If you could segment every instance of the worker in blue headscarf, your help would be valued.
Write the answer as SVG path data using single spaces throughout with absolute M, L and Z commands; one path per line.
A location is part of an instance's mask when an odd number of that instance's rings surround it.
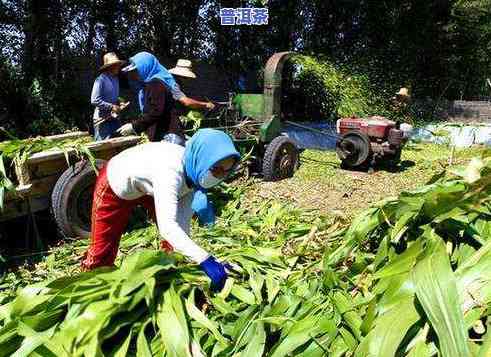
M 130 64 L 122 69 L 123 72 L 128 74 L 128 78 L 137 91 L 140 109 L 143 114 L 143 118 L 133 120 L 129 123 L 122 126 L 117 132 L 121 135 L 131 135 L 146 131 L 151 141 L 159 141 L 165 138 L 169 138 L 174 142 L 183 144 L 183 134 L 181 124 L 175 108 L 176 100 L 192 109 L 214 109 L 214 104 L 210 102 L 201 102 L 188 97 L 183 93 L 173 76 L 165 67 L 161 65 L 155 56 L 147 52 L 140 52 L 129 59 Z
M 134 207 L 141 205 L 147 208 L 156 220 L 160 234 L 165 241 L 163 246 L 177 251 L 197 263 L 210 278 L 213 290 L 221 290 L 227 277 L 224 265 L 190 239 L 190 223 L 194 210 L 202 224 L 213 224 L 215 217 L 214 209 L 206 194 L 207 190 L 219 184 L 233 172 L 241 158 L 230 137 L 223 132 L 212 129 L 200 129 L 188 142 L 185 148 L 165 141 L 142 144 L 128 149 L 110 159 L 107 165 L 100 171 L 95 186 L 92 210 L 92 225 L 91 244 L 81 266 L 84 270 L 113 265 L 118 251 L 120 237 L 123 233 Z

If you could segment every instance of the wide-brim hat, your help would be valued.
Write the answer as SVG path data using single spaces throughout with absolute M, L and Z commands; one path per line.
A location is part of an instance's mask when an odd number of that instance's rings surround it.
M 397 96 L 409 97 L 409 92 L 407 88 L 403 87 L 404 88 L 400 88 L 400 90 L 396 93 L 396 97 Z
M 179 59 L 175 67 L 169 70 L 171 74 L 189 78 L 196 78 L 196 74 L 192 71 L 192 65 L 191 61 L 183 59 Z
M 99 68 L 99 72 L 101 72 L 113 66 L 118 65 L 121 67 L 125 65 L 127 61 L 121 60 L 119 59 L 117 55 L 113 52 L 108 52 L 110 53 L 106 53 L 103 57 L 103 65 Z

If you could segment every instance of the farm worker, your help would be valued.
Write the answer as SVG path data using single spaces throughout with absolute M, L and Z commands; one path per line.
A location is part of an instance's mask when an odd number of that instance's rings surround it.
M 393 108 L 397 116 L 398 121 L 410 121 L 410 115 L 409 108 L 411 100 L 411 97 L 407 88 L 404 87 L 399 89 L 399 90 L 392 99 Z
M 123 125 L 117 132 L 122 135 L 128 135 L 137 134 L 146 131 L 151 141 L 159 141 L 165 139 L 172 142 L 183 145 L 184 141 L 184 137 L 181 122 L 175 110 L 175 102 L 178 101 L 189 107 L 196 109 L 202 109 L 204 108 L 213 109 L 215 104 L 208 102 L 203 102 L 192 99 L 186 96 L 181 90 L 174 78 L 165 67 L 161 65 L 155 56 L 147 52 L 140 52 L 129 59 L 130 64 L 122 70 L 128 74 L 128 79 L 133 82 L 138 94 L 138 98 L 140 109 L 143 114 L 143 118 L 133 120 L 129 123 Z
M 109 52 L 103 56 L 103 64 L 99 69 L 99 75 L 94 82 L 91 95 L 91 103 L 95 108 L 93 116 L 94 134 L 94 138 L 96 141 L 108 139 L 121 125 L 118 116 L 122 109 L 123 109 L 130 103 L 119 103 L 119 82 L 118 75 L 125 62 L 119 59 L 115 53 Z
M 161 236 L 166 240 L 162 246 L 178 251 L 191 260 L 198 263 L 211 280 L 213 289 L 221 289 L 227 277 L 224 266 L 211 255 L 190 239 L 190 223 L 194 210 L 202 224 L 212 224 L 215 218 L 213 206 L 208 200 L 206 190 L 216 186 L 233 172 L 240 158 L 230 137 L 223 132 L 212 129 L 200 129 L 193 135 L 185 147 L 164 141 L 147 143 L 130 148 L 111 158 L 106 166 L 102 168 L 97 178 L 93 197 L 91 243 L 82 263 L 82 268 L 87 271 L 97 267 L 113 265 L 117 254 L 120 239 L 128 222 L 132 209 L 138 205 L 143 205 L 155 219 Z
M 182 80 L 186 78 L 191 79 L 196 79 L 196 74 L 192 70 L 192 61 L 185 59 L 179 59 L 175 67 L 168 71 L 176 78 L 177 86 L 180 90 L 181 83 L 182 85 Z M 210 110 L 214 109 L 215 105 L 211 102 L 204 102 L 198 101 L 184 95 L 177 101 L 184 106 L 190 109 L 203 109 Z

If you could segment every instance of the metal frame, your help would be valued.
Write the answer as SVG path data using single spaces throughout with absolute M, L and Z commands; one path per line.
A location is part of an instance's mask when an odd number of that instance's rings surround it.
M 263 119 L 264 123 L 261 128 L 260 133 L 260 141 L 267 143 L 273 140 L 279 133 L 281 129 L 281 89 L 284 63 L 293 56 L 294 52 L 281 52 L 275 54 L 268 59 L 264 71 L 264 108 Z

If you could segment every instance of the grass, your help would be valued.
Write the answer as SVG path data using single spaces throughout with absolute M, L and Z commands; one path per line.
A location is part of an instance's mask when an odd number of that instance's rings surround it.
M 451 155 L 451 148 L 445 146 L 432 144 L 410 144 L 404 149 L 401 159 L 401 165 L 391 172 L 386 170 L 379 170 L 371 174 L 344 170 L 340 169 L 340 162 L 333 151 L 316 151 L 306 150 L 301 155 L 301 166 L 293 178 L 274 183 L 257 181 L 256 186 L 256 192 L 260 197 L 292 202 L 296 206 L 308 209 L 317 209 L 321 214 L 340 217 L 350 221 L 353 216 L 367 208 L 373 203 L 390 196 L 396 196 L 401 192 L 419 187 L 447 166 Z M 456 151 L 453 157 L 453 165 L 463 164 L 473 157 L 478 156 L 483 148 L 472 148 Z

